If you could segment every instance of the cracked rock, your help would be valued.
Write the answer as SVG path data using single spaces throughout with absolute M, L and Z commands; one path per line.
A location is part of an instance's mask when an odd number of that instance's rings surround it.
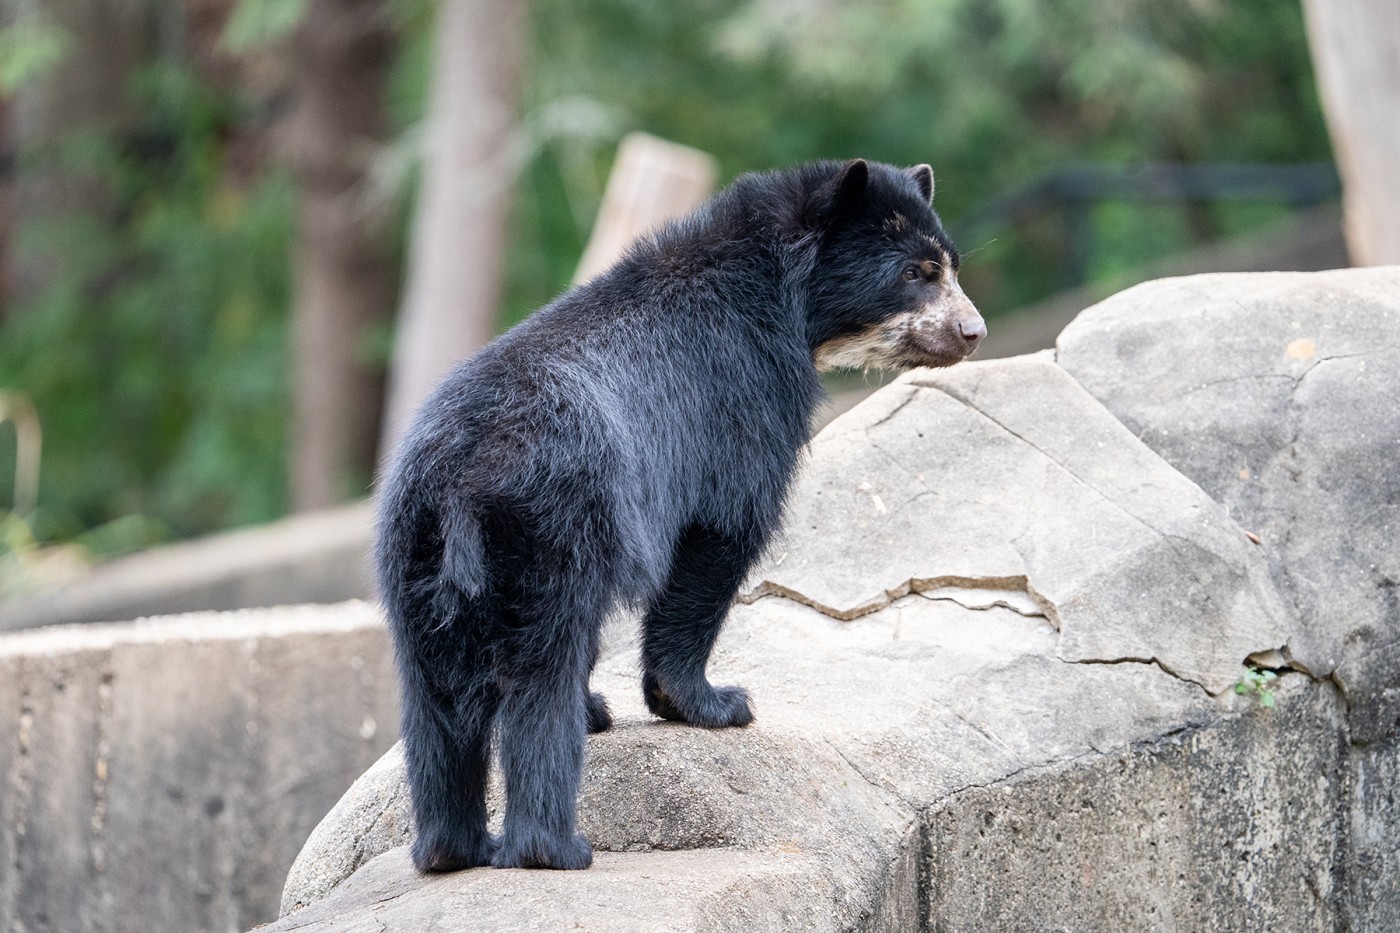
M 734 608 L 710 668 L 715 683 L 739 682 L 753 691 L 759 720 L 749 729 L 709 731 L 656 721 L 641 705 L 635 646 L 623 647 L 602 661 L 592 684 L 606 693 L 617 720 L 614 730 L 589 737 L 578 824 L 598 850 L 593 871 L 581 873 L 470 871 L 428 880 L 414 876 L 402 848 L 412 835 L 401 753 L 395 748 L 357 782 L 311 836 L 292 870 L 283 899 L 284 919 L 267 930 L 351 929 L 371 915 L 398 929 L 475 929 L 456 907 L 489 900 L 492 929 L 564 929 L 576 922 L 607 930 L 659 930 L 651 903 L 661 895 L 681 898 L 669 907 L 676 929 L 909 929 L 905 923 L 882 926 L 881 911 L 909 908 L 913 881 L 897 896 L 882 894 L 883 878 L 915 858 L 918 814 L 931 801 L 1015 775 L 1074 760 L 1216 717 L 1217 707 L 1199 688 L 1144 665 L 1072 665 L 1054 657 L 1058 635 L 1046 620 L 1001 607 L 978 610 L 913 594 L 855 620 L 839 621 L 790 600 L 768 599 Z M 745 886 L 696 886 L 690 866 L 736 866 L 750 873 Z M 538 878 L 540 897 L 519 900 L 506 893 L 519 877 Z M 500 829 L 500 775 L 494 773 L 489 805 L 494 831 Z M 712 909 L 725 911 L 726 922 L 710 928 L 696 919 Z M 769 878 L 787 878 L 794 888 L 774 901 Z M 577 902 L 606 889 L 606 903 Z M 811 925 L 785 916 L 817 916 Z
M 754 578 L 753 597 L 776 593 L 845 620 L 878 608 L 911 591 L 930 595 L 1001 590 L 1005 606 L 1038 608 L 1060 629 L 1058 656 L 1069 661 L 1155 660 L 1163 669 L 1219 694 L 1237 681 L 1243 659 L 1256 650 L 1282 643 L 1289 628 L 1288 605 L 1276 594 L 1264 556 L 1221 506 L 1140 442 L 1050 359 L 1042 354 L 908 375 L 829 427 L 813 444 L 812 463 L 791 495 L 790 544 Z
M 1115 296 L 1081 314 L 1059 337 L 1057 362 L 1150 447 L 1228 508 L 1240 525 L 1257 535 L 1300 619 L 1287 644 L 1296 666 L 1337 680 L 1350 700 L 1356 737 L 1372 739 L 1394 729 L 1400 715 L 1400 447 L 1400 267 L 1325 272 L 1198 276 L 1149 282 Z

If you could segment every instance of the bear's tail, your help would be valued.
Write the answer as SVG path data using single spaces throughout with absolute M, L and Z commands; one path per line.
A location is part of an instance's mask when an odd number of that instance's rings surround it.
M 485 592 L 489 580 L 482 526 L 470 501 L 446 499 L 429 504 L 421 495 L 388 496 L 380 505 L 375 556 L 380 595 L 392 625 L 404 630 L 432 630 L 449 621 L 465 599 L 469 601 Z
M 469 599 L 480 595 L 486 588 L 488 580 L 485 547 L 481 525 L 469 502 L 458 501 L 443 510 L 438 518 L 443 546 L 440 573 L 445 582 L 449 583 Z

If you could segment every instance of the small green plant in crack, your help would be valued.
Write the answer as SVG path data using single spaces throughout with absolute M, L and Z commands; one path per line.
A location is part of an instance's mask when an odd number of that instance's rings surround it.
M 1255 696 L 1263 707 L 1272 709 L 1275 705 L 1275 696 L 1271 685 L 1279 676 L 1273 671 L 1254 668 L 1247 668 L 1234 688 L 1236 694 Z

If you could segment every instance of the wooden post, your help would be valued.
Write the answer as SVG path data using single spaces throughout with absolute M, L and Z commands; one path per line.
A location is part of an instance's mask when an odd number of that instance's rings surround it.
M 16 450 L 13 499 L 11 509 L 13 513 L 26 518 L 37 507 L 42 431 L 38 416 L 28 398 L 17 393 L 0 391 L 0 425 L 7 421 L 13 423 L 16 440 Z
M 521 0 L 446 0 L 438 5 L 434 58 L 425 131 L 422 177 L 411 234 L 405 291 L 399 316 L 380 450 L 381 461 L 387 458 L 422 400 L 457 361 L 484 345 L 494 334 L 503 288 L 507 220 L 518 166 L 513 159 L 518 120 L 517 112 L 528 16 Z
M 1392 0 L 1305 0 L 1304 6 L 1311 52 L 1329 131 L 1343 183 L 1344 227 L 1351 260 L 1354 265 L 1400 264 L 1400 4 Z
M 693 210 L 713 191 L 718 173 L 716 161 L 708 153 L 642 133 L 631 133 L 622 140 L 604 194 L 597 219 L 574 277 L 575 284 L 586 281 L 616 262 L 633 239 L 667 220 Z

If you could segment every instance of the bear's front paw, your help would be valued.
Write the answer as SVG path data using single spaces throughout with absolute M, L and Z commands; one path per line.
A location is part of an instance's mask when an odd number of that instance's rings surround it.
M 592 862 L 592 848 L 586 837 L 581 834 L 577 834 L 568 839 L 562 840 L 527 839 L 518 841 L 507 837 L 491 861 L 496 868 L 542 868 L 564 870 L 579 870 L 589 868 Z
M 645 675 L 643 684 L 645 701 L 652 713 L 667 720 L 687 722 L 692 725 L 708 728 L 743 727 L 749 725 L 754 719 L 749 694 L 744 688 L 735 686 L 716 688 L 702 680 L 686 689 L 672 691 L 665 689 L 654 675 Z
M 691 722 L 696 725 L 714 728 L 727 727 L 743 727 L 752 723 L 754 719 L 750 695 L 746 689 L 736 686 L 727 686 L 718 688 L 711 688 L 711 695 L 707 697 L 703 708 Z

